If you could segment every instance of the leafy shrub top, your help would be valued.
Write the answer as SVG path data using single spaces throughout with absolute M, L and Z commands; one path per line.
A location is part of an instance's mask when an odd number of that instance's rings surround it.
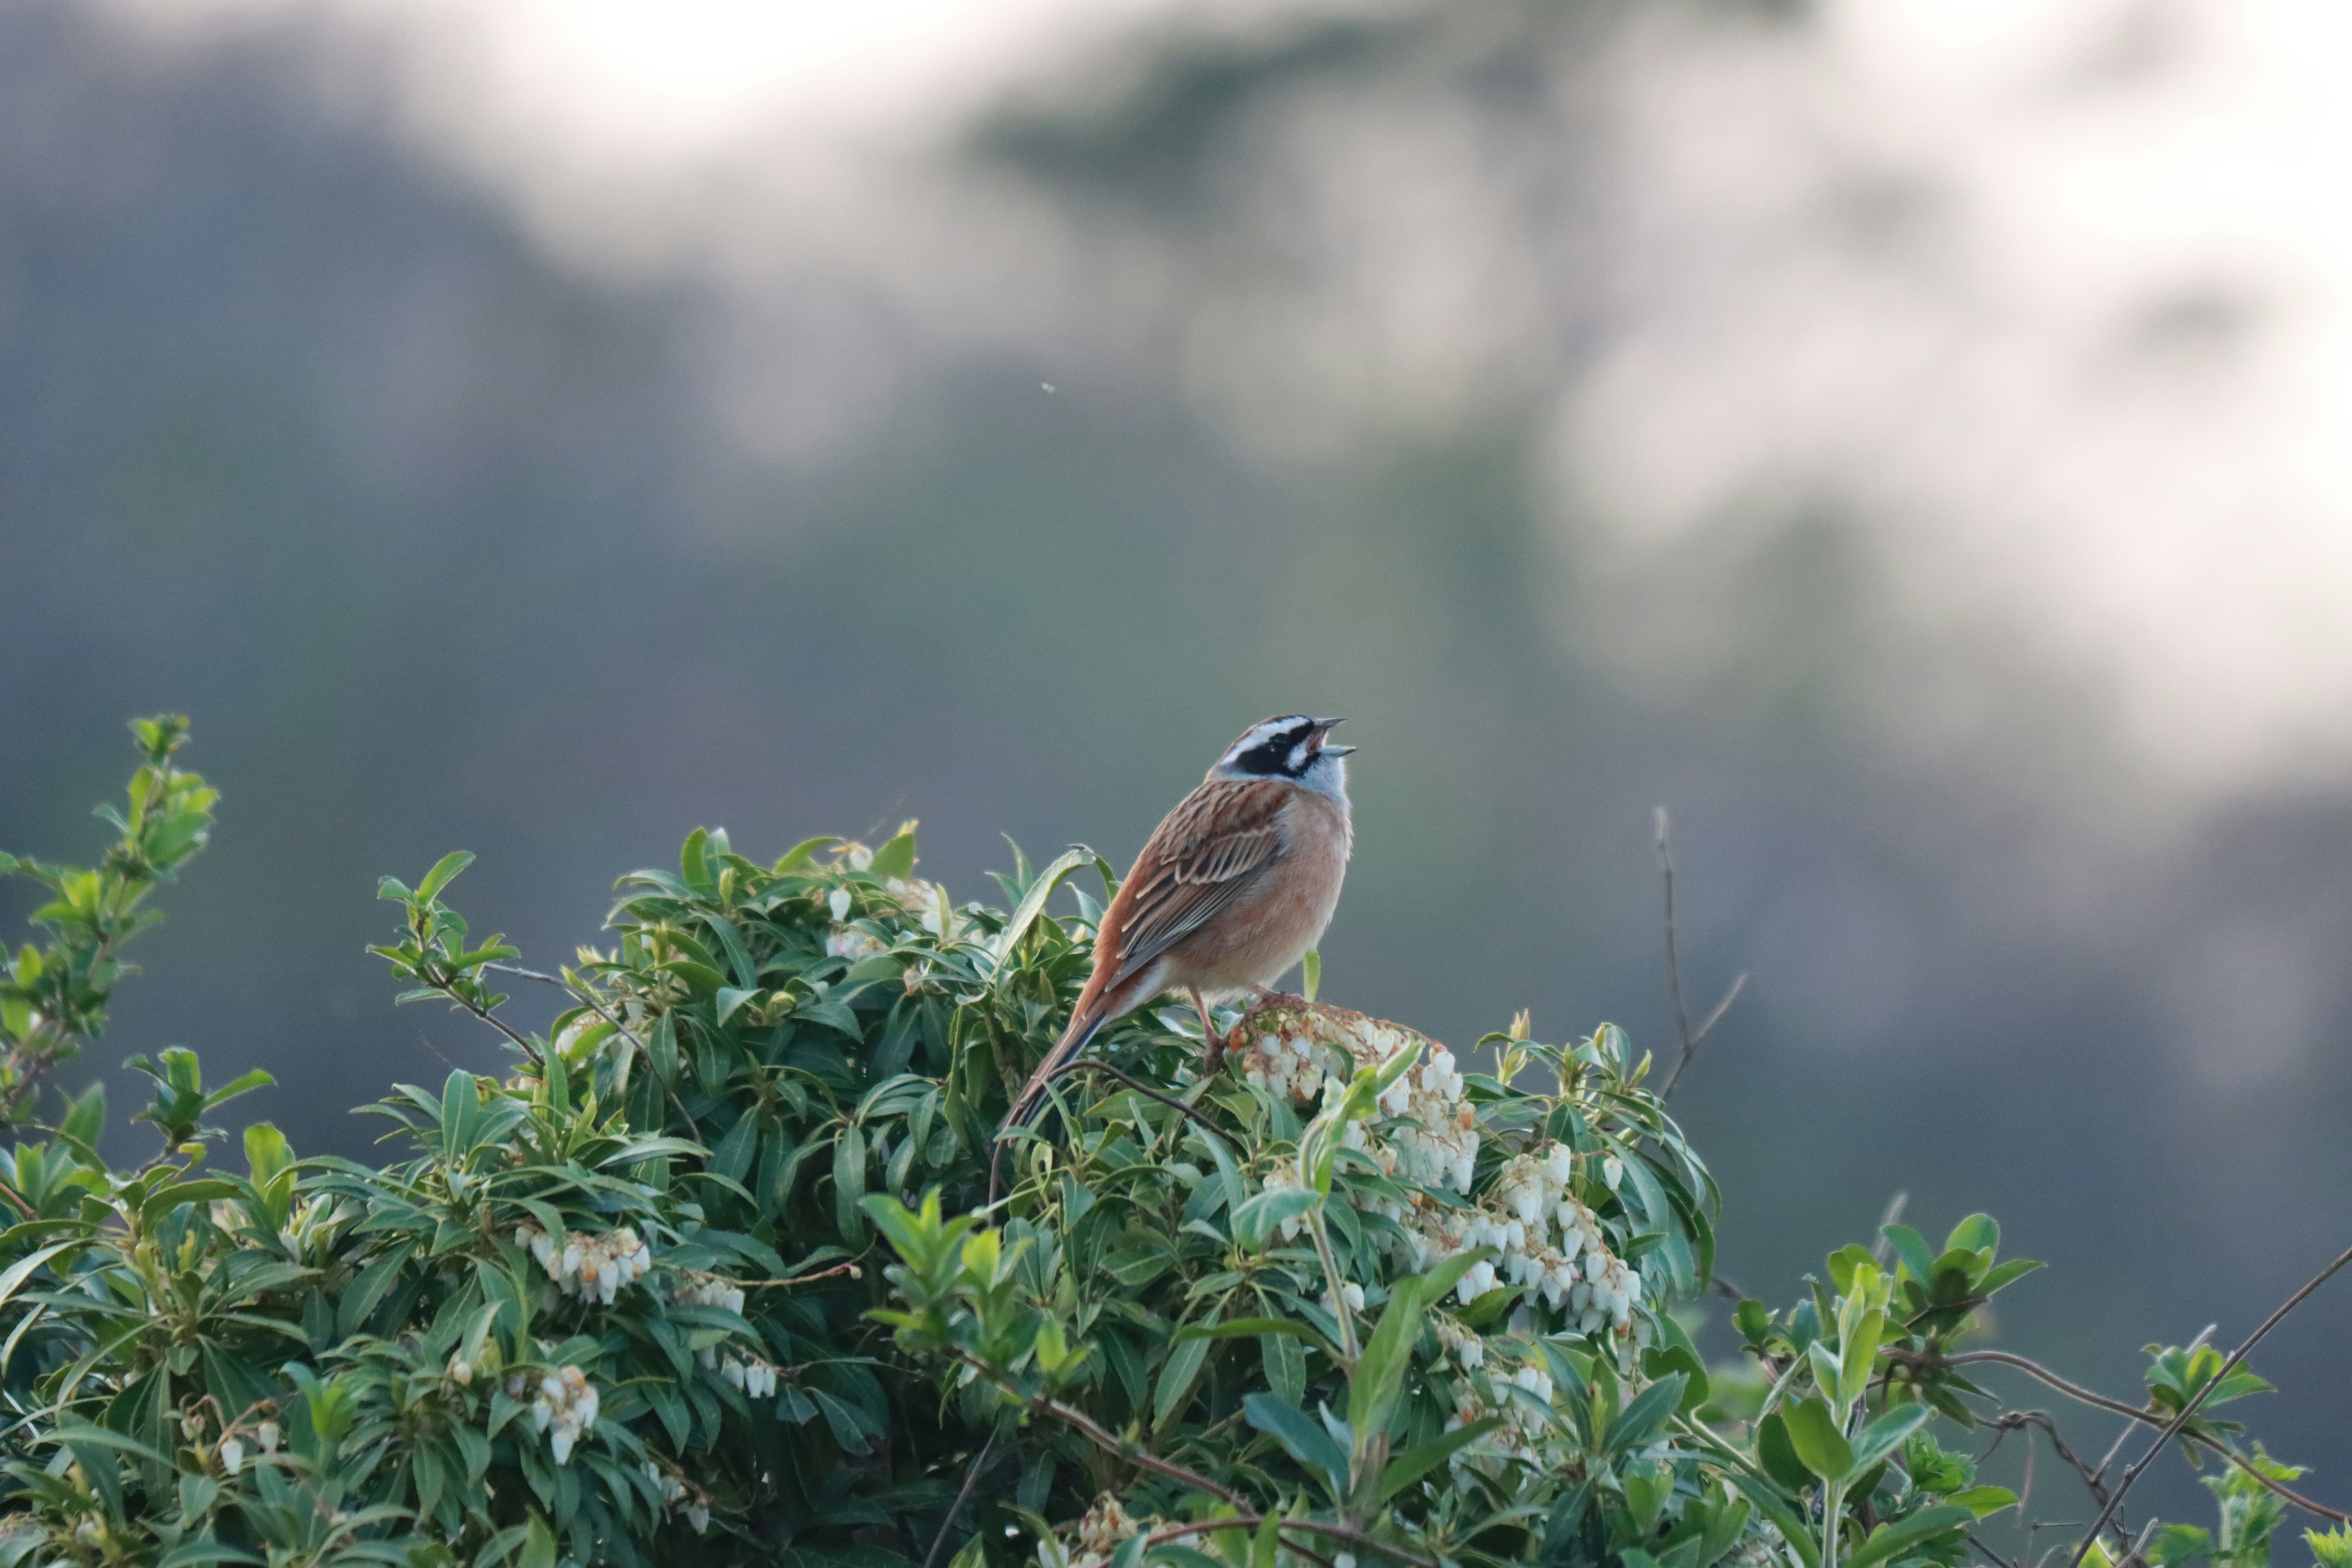
M 41 1125 L 29 1113 L 39 1074 L 97 1029 L 146 889 L 203 845 L 212 794 L 172 761 L 184 727 L 150 721 L 118 847 L 97 872 L 5 859 L 57 894 L 0 985 L 17 1142 L 0 1160 L 0 1359 L 1 1568 L 28 1564 L 779 1563 L 844 1568 L 1077 1568 L 1485 1565 L 1849 1568 L 1957 1563 L 2011 1498 L 1937 1444 L 1932 1425 L 1990 1413 L 1961 1343 L 1987 1299 L 2036 1266 L 1998 1259 L 1998 1227 L 1975 1215 L 1937 1248 L 1905 1226 L 1838 1254 L 1790 1310 L 1738 1303 L 1739 1361 L 1708 1368 L 1689 1332 L 1712 1276 L 1717 1193 L 1619 1029 L 1549 1046 L 1521 1019 L 1460 1057 L 1403 1027 L 1297 998 L 1252 1005 L 1214 1072 L 1187 1013 L 1136 1016 L 1055 1087 L 1056 1114 L 998 1144 L 1005 1101 L 1052 1042 L 1085 973 L 1110 868 L 1084 850 L 1002 879 L 1007 909 L 956 903 L 916 873 L 912 826 L 877 848 L 817 838 L 764 864 L 698 830 L 677 867 L 624 878 L 605 945 L 548 974 L 471 930 L 445 897 L 467 856 L 381 889 L 401 916 L 382 953 L 417 1000 L 441 999 L 503 1031 L 517 1059 L 505 1080 L 455 1071 L 436 1093 L 404 1086 L 380 1106 L 401 1155 L 386 1165 L 295 1156 L 267 1123 L 246 1130 L 241 1172 L 214 1163 L 207 1118 L 261 1075 L 209 1090 L 190 1052 L 147 1062 L 161 1152 L 128 1171 L 100 1159 L 102 1089 Z M 2142 1420 L 2227 1458 L 2221 1531 L 2168 1531 L 2152 1562 L 2206 1555 L 2260 1568 L 2294 1479 L 2204 1412 L 2263 1385 L 2206 1346 L 2158 1353 Z M 562 987 L 568 1005 L 543 1037 L 501 1016 L 509 982 Z

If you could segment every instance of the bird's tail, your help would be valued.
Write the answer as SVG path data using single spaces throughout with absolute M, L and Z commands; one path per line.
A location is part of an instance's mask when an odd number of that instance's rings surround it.
M 1084 1005 L 1077 1010 L 1061 1037 L 1038 1066 L 1010 1110 L 1003 1127 L 1006 1131 L 1028 1125 L 1047 1104 L 1049 1083 L 1063 1072 L 1110 1017 L 1109 1010 L 1097 1005 Z
M 1053 1079 L 1061 1074 L 1113 1015 L 1091 996 L 1084 999 L 1061 1037 L 1039 1065 L 1013 1103 L 999 1131 L 990 1162 L 989 1184 L 990 1203 L 994 1204 L 1000 1189 L 1001 1167 L 1007 1134 L 1029 1125 L 1048 1103 L 1048 1090 Z

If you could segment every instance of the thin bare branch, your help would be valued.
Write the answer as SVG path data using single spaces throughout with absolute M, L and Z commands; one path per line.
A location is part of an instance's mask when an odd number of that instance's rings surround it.
M 944 1543 L 952 1531 L 955 1520 L 961 1512 L 980 1476 L 986 1467 L 995 1447 L 998 1433 L 992 1432 L 969 1468 L 961 1487 L 945 1517 L 924 1561 L 923 1568 L 932 1568 Z
M 2163 1425 L 2163 1411 L 2132 1405 L 2078 1384 L 2020 1354 L 1995 1350 L 1978 1350 L 1938 1358 L 1892 1350 L 1889 1354 L 1914 1363 L 1934 1365 L 2000 1364 L 2020 1370 L 2078 1402 L 2124 1417 L 2143 1426 L 2155 1427 Z M 2204 1433 L 2189 1433 L 2189 1441 L 2237 1468 L 2293 1505 L 2315 1516 L 2340 1523 L 2352 1523 L 2352 1514 L 2309 1499 L 2260 1470 L 2243 1456 Z M 2093 1486 L 2094 1495 L 2104 1501 L 2104 1489 L 2097 1485 L 2107 1461 L 2093 1472 L 2072 1458 L 2053 1427 L 2048 1428 L 2052 1440 Z
M 1096 1059 L 1083 1059 L 1067 1064 L 1055 1076 L 1082 1069 L 1093 1071 L 1113 1079 L 1133 1090 L 1180 1113 L 1231 1147 L 1239 1148 L 1232 1135 L 1219 1128 L 1193 1105 L 1146 1084 L 1106 1062 Z
M 1033 1412 L 1047 1415 L 1071 1426 L 1100 1448 L 1121 1460 L 1211 1495 L 1241 1511 L 1232 1518 L 1187 1528 L 1180 1533 L 1261 1523 L 1262 1516 L 1245 1510 L 1243 1495 L 1209 1477 L 1124 1441 L 1077 1409 L 1045 1395 L 1027 1395 L 1024 1402 Z M 1440 1568 L 1435 1561 L 1350 1526 L 1303 1519 L 1285 1519 L 1280 1528 L 1344 1542 L 1417 1568 Z M 954 1358 L 1011 1392 L 1015 1392 L 981 1360 L 959 1350 Z
M 1675 900 L 1675 876 L 1668 813 L 1664 805 L 1654 807 L 1654 836 L 1662 879 L 1664 952 L 1667 988 L 1678 1037 L 1679 1051 L 1675 1066 L 1659 1092 L 1660 1100 L 1668 1100 L 1692 1058 L 1742 992 L 1749 975 L 1744 972 L 1738 976 L 1695 1031 L 1692 1027 L 1685 999 L 1679 963 L 1679 944 Z
M 2352 1249 L 2346 1249 L 2278 1307 L 2229 1357 L 2122 1477 L 2116 1492 L 2074 1552 L 2071 1563 L 2077 1568 L 2148 1464 L 2184 1429 L 2210 1395 L 2263 1338 L 2286 1316 L 2347 1265 L 2352 1263 Z

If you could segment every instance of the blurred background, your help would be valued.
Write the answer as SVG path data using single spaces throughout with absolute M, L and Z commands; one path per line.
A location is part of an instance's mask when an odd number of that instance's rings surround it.
M 366 1149 L 349 1106 L 499 1055 L 465 1019 L 391 1003 L 373 879 L 477 850 L 458 903 L 551 967 L 597 934 L 613 878 L 719 824 L 751 855 L 920 817 L 925 866 L 960 899 L 996 895 L 982 872 L 1082 839 L 1119 861 L 1245 722 L 1297 709 L 1350 716 L 1360 852 L 1326 954 L 1326 994 L 1465 1044 L 1525 1005 L 1549 1040 L 1614 1020 L 1670 1058 L 1652 807 L 1672 809 L 1691 1008 L 1753 977 L 1675 1098 L 1727 1191 L 1722 1268 L 1775 1300 L 1902 1192 L 1931 1236 L 1980 1206 L 2053 1269 L 2014 1291 L 2004 1342 L 2130 1394 L 2146 1340 L 2235 1339 L 2352 1236 L 2352 106 L 2335 79 L 2352 19 L 2317 0 L 871 0 L 858 7 L 740 0 L 0 0 L 0 845 L 56 858 L 91 850 L 90 803 L 120 789 L 132 712 L 192 713 L 192 762 L 226 792 L 214 849 L 173 891 L 93 1072 L 173 1043 L 279 1081 L 244 1103 L 311 1152 Z M 2294 1389 L 2253 1417 L 2320 1496 L 2352 1499 L 2352 1290 L 2291 1319 L 2256 1364 Z

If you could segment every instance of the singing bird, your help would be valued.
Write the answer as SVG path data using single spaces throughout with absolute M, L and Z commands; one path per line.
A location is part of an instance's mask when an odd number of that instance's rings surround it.
M 1267 719 L 1250 727 L 1225 751 L 1200 784 L 1167 815 L 1146 844 L 1099 924 L 1093 969 L 1066 1028 L 1027 1083 L 1007 1118 L 1007 1128 L 1025 1125 L 1045 1105 L 1046 1086 L 1104 1026 L 1167 992 L 1188 992 L 1200 1012 L 1213 1068 L 1220 1047 L 1207 1000 L 1263 988 L 1291 968 L 1320 940 L 1336 907 L 1353 839 L 1343 758 L 1357 749 L 1326 740 L 1339 719 L 1292 715 Z

